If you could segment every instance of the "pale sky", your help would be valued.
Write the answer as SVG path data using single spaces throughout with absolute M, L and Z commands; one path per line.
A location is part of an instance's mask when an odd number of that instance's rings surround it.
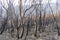
M 52 3 L 56 3 L 56 0 L 51 0 L 50 2 Z M 43 3 L 47 3 L 49 1 L 47 0 L 43 0 Z
M 29 5 L 29 2 L 31 2 L 31 0 L 27 0 L 27 3 L 26 1 L 25 5 Z M 18 5 L 18 0 L 15 0 L 14 4 L 17 5 Z M 56 0 L 51 0 L 50 3 L 56 3 Z M 43 3 L 47 3 L 49 1 L 47 0 L 43 0 Z M 23 0 L 23 4 L 24 4 L 24 0 Z
M 7 4 L 6 0 L 1 0 L 0 0 L 0 4 L 1 2 L 2 1 L 3 5 L 7 8 L 8 7 Z M 19 3 L 18 2 L 20 1 L 16 0 L 10 0 L 13 2 L 14 1 L 13 5 L 16 6 L 18 6 Z M 29 5 L 31 1 L 32 0 L 27 0 L 27 3 L 26 1 L 25 5 Z M 50 3 L 56 3 L 57 0 L 51 0 Z M 43 3 L 47 3 L 49 1 L 47 0 L 43 0 Z M 23 5 L 24 4 L 24 0 L 22 0 Z M 60 0 L 58 0 L 58 3 L 60 3 Z M 8 1 L 9 0 L 7 0 L 7 1 Z M 1 4 L 0 5 L 1 7 Z M 4 13 L 4 15 L 5 15 L 5 14 Z
M 19 1 L 18 0 L 14 0 L 14 2 L 14 4 L 13 2 L 14 6 L 17 6 Z M 26 1 L 25 5 L 30 5 L 31 0 L 27 0 L 27 3 Z M 6 7 L 7 3 L 6 0 L 0 0 L 1 1 L 2 1 L 5 5 Z M 50 3 L 56 3 L 57 0 L 50 0 Z M 43 0 L 42 4 L 43 3 L 47 3 L 49 1 L 47 0 Z M 24 6 L 24 2 L 25 0 L 22 0 Z M 57 1 L 59 2 L 60 0 Z M 10 0 L 12 1 L 13 1 L 13 0 Z M 8 1 L 9 0 L 7 0 L 7 1 Z M 4 1 L 5 2 L 3 2 L 3 1 Z

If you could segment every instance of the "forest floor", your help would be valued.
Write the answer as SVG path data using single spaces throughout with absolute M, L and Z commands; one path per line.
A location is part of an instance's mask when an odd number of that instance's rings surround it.
M 51 25 L 46 27 L 44 32 L 40 33 L 41 32 L 37 32 L 37 37 L 34 36 L 34 30 L 32 28 L 31 32 L 28 33 L 28 35 L 29 36 L 25 36 L 25 33 L 22 39 L 18 39 L 20 40 L 60 40 L 60 36 L 58 36 L 58 34 L 57 30 L 54 30 Z M 1 35 L 0 36 L 0 40 L 17 40 L 17 38 L 15 36 L 14 38 L 10 36 L 12 35 L 6 32 L 5 32 Z M 24 38 L 26 37 L 26 39 Z M 52 30 L 53 30 L 53 31 L 52 32 Z M 26 31 L 25 32 L 26 34 Z

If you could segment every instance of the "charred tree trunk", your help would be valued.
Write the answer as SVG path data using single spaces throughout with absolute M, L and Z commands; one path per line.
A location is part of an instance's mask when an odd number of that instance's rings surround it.
M 24 34 L 24 25 L 23 20 L 24 22 L 23 17 L 21 21 L 22 21 L 22 30 L 23 28 L 22 33 L 20 38 L 22 38 Z
M 40 11 L 39 22 L 39 30 L 38 28 L 39 32 L 43 32 L 41 31 L 42 27 L 42 3 L 41 2 L 43 1 L 40 0 L 40 4 L 39 2 L 40 6 Z
M 29 27 L 29 25 L 30 21 L 28 16 L 27 28 L 27 30 L 26 37 L 28 35 Z
M 39 23 L 39 32 L 41 32 L 42 24 L 41 16 L 42 16 L 40 11 Z
M 3 23 L 2 21 L 1 30 L 0 34 L 2 34 L 4 32 L 6 24 L 7 24 L 7 20 L 6 19 Z
M 35 7 L 36 9 L 36 21 L 35 19 L 36 24 L 35 25 L 36 27 L 34 36 L 36 37 L 37 35 L 37 12 L 38 14 L 37 10 L 37 6 Z

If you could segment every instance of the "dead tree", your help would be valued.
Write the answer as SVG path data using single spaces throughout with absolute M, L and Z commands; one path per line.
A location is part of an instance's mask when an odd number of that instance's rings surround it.
M 21 23 L 19 23 L 23 25 L 21 26 L 23 30 L 22 31 L 20 39 L 21 37 L 22 39 L 24 32 L 24 23 L 23 20 L 24 22 L 24 17 L 27 11 L 31 9 L 34 5 L 32 5 L 28 8 L 25 10 L 24 11 L 22 9 L 22 0 L 20 0 L 20 13 Z M 21 15 L 22 11 L 23 11 L 23 17 L 22 15 Z
M 53 11 L 50 5 L 49 0 L 48 3 L 51 10 L 52 14 L 54 20 L 53 25 L 55 21 L 56 28 L 57 26 L 58 34 L 59 36 L 60 34 L 59 30 L 60 28 L 59 29 L 57 21 L 53 13 Z M 57 13 L 57 12 L 56 11 L 56 13 Z
M 8 13 L 7 12 L 8 12 L 6 8 L 3 6 L 2 1 L 1 3 L 2 7 L 6 10 L 6 13 L 5 17 L 3 17 L 3 21 L 1 22 L 2 26 L 1 24 L 1 30 L 0 34 L 2 34 L 4 31 L 7 24 L 8 17 Z
M 58 0 L 56 1 L 56 15 L 58 13 Z M 57 30 L 58 30 L 58 36 L 60 36 L 60 31 L 59 32 L 60 28 L 58 27 L 58 23 L 56 22 Z M 56 21 L 58 21 L 56 20 Z
M 9 0 L 8 7 L 8 25 L 10 28 L 11 29 L 10 32 L 12 35 L 12 30 L 14 30 L 13 21 L 13 16 L 15 12 L 13 5 L 13 3 Z M 8 30 L 9 32 L 9 29 Z
M 43 10 L 44 14 L 43 12 L 43 20 L 42 18 L 43 22 L 42 24 L 44 29 L 43 28 L 43 32 L 46 27 L 44 26 L 48 25 L 46 23 L 46 10 L 48 6 L 46 5 Z
M 22 30 L 22 33 L 20 38 L 22 38 L 24 33 L 24 24 L 23 24 L 23 18 L 22 18 L 22 0 L 19 0 L 20 1 L 20 4 L 19 4 L 19 10 L 20 10 L 20 20 L 21 21 L 20 24 L 22 24 L 20 25 L 22 27 L 23 30 Z M 22 26 L 21 25 L 22 25 Z
M 40 5 L 40 10 L 39 21 L 39 29 L 38 29 L 40 33 L 42 31 L 40 30 L 42 27 L 42 0 L 38 1 L 41 3 L 39 3 Z
M 35 7 L 33 5 L 34 9 L 32 11 L 31 10 L 27 16 L 28 17 L 26 27 L 27 25 L 27 29 L 25 39 L 26 40 L 27 35 L 28 37 L 29 32 L 34 24 L 33 25 L 32 18 L 32 14 L 35 9 Z
M 36 12 L 36 15 L 35 26 L 36 27 L 34 36 L 36 37 L 37 35 L 37 30 L 38 32 L 37 27 L 37 16 L 38 10 L 37 9 L 37 5 L 35 6 L 36 10 L 35 8 Z
M 27 31 L 26 36 L 28 35 L 28 32 L 32 26 L 32 22 L 33 24 L 32 19 L 32 14 L 35 9 L 35 6 L 34 8 L 28 15 L 27 27 Z M 29 27 L 30 27 L 30 28 L 29 29 Z

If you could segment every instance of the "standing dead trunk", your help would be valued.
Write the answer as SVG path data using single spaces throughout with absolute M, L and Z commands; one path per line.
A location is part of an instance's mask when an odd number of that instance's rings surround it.
M 27 28 L 27 30 L 26 37 L 28 35 L 29 27 L 29 25 L 30 21 L 28 16 Z
M 21 21 L 22 21 L 22 30 L 23 28 L 22 33 L 20 38 L 22 38 L 24 33 L 24 28 L 23 17 Z
M 38 28 L 39 32 L 43 32 L 41 31 L 42 27 L 42 1 L 40 0 L 40 4 L 39 2 L 40 6 L 40 11 L 39 22 L 39 30 Z
M 8 11 L 4 6 L 1 1 L 1 5 L 6 11 L 6 15 L 3 16 L 1 15 L 2 16 L 3 20 L 1 24 L 3 24 L 1 26 L 1 30 L 0 34 L 2 34 L 4 31 L 7 24 L 8 16 Z M 1 10 L 1 14 L 4 13 L 2 11 L 4 10 Z M 2 9 L 2 8 L 1 7 L 1 9 Z
M 36 27 L 34 36 L 36 37 L 37 35 L 37 12 L 38 14 L 37 10 L 37 6 L 35 6 L 36 10 L 36 15 L 35 26 Z

